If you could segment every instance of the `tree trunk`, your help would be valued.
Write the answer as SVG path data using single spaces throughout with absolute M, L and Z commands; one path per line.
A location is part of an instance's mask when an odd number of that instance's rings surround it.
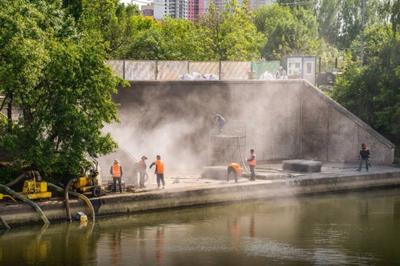
M 11 92 L 8 96 L 7 109 L 8 128 L 10 131 L 12 127 L 12 110 L 13 100 L 13 96 Z

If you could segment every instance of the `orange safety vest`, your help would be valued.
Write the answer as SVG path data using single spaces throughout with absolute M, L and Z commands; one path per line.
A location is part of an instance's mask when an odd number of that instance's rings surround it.
M 233 163 L 229 164 L 229 167 L 232 167 L 235 172 L 237 176 L 241 176 L 242 174 L 240 165 L 236 163 Z
M 249 166 L 256 166 L 256 155 L 254 154 L 252 155 L 253 159 L 249 160 L 248 163 Z
M 113 164 L 112 169 L 112 173 L 113 177 L 120 178 L 121 176 L 121 169 L 119 164 Z
M 156 160 L 155 164 L 156 168 L 156 173 L 159 174 L 163 174 L 164 172 L 164 163 L 160 160 Z

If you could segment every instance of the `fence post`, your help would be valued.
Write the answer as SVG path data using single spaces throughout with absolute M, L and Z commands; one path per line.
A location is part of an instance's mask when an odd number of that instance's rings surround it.
M 155 60 L 155 80 L 159 79 L 158 78 L 158 60 Z
M 219 80 L 222 80 L 222 63 L 220 59 L 219 62 Z
M 123 80 L 126 80 L 125 73 L 125 59 L 121 61 L 123 61 Z

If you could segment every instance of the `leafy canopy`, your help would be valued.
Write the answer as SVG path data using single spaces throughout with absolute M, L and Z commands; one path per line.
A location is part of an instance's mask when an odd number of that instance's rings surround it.
M 110 136 L 102 134 L 101 129 L 104 123 L 108 123 L 116 119 L 116 107 L 111 98 L 120 80 L 113 75 L 111 70 L 105 63 L 106 55 L 104 41 L 96 33 L 84 31 L 78 34 L 73 20 L 65 15 L 58 1 L 38 1 L 14 0 L 16 1 L 0 2 L 0 67 L 0 94 L 5 95 L 7 104 L 10 109 L 8 120 L 2 120 L 0 127 L 0 149 L 6 151 L 10 159 L 17 163 L 22 167 L 31 165 L 40 170 L 47 176 L 60 180 L 65 180 L 78 174 L 81 166 L 85 165 L 87 156 L 96 156 L 112 151 L 115 145 Z

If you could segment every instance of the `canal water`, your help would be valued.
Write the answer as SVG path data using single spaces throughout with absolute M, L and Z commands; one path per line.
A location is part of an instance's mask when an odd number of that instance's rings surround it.
M 400 265 L 400 190 L 385 190 L 348 194 L 340 194 L 268 201 L 256 201 L 237 204 L 175 210 L 112 218 L 99 219 L 95 226 L 80 227 L 78 223 L 51 225 L 47 228 L 34 227 L 16 229 L 0 235 L 0 265 L 163 265 L 320 265 Z

